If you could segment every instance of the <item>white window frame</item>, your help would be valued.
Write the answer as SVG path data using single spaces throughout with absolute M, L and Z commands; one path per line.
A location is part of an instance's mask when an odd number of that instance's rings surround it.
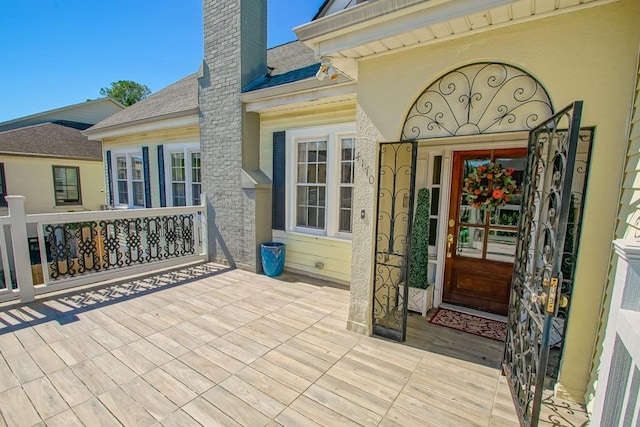
M 164 147 L 165 183 L 166 203 L 168 207 L 173 207 L 173 196 L 171 155 L 177 153 L 184 154 L 185 162 L 185 194 L 187 202 L 187 206 L 193 206 L 193 199 L 191 168 L 191 154 L 196 152 L 200 153 L 201 159 L 201 173 L 202 171 L 202 156 L 199 142 L 186 142 L 188 143 L 169 144 L 165 144 Z
M 286 130 L 286 187 L 285 191 L 286 199 L 286 220 L 285 231 L 318 236 L 322 236 L 350 240 L 353 233 L 339 232 L 340 192 L 341 139 L 345 138 L 356 138 L 356 128 L 355 123 L 343 123 L 339 124 Z M 296 190 L 297 186 L 297 143 L 306 141 L 327 141 L 327 156 L 325 218 L 325 229 L 297 226 Z
M 141 148 L 134 148 L 115 151 L 112 151 L 112 173 L 113 203 L 116 208 L 126 208 L 131 209 L 146 208 L 145 204 L 141 205 L 134 205 L 133 184 L 133 180 L 132 157 L 139 157 L 143 163 L 143 172 L 142 176 L 143 192 L 145 188 L 144 165 L 143 153 Z M 117 158 L 119 157 L 125 157 L 126 159 L 128 200 L 127 204 L 120 203 L 119 197 L 118 178 L 118 165 Z

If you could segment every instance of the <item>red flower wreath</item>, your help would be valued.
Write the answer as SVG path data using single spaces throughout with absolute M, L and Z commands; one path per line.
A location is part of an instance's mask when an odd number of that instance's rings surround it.
M 481 165 L 472 170 L 464 180 L 463 193 L 469 205 L 476 208 L 484 208 L 491 211 L 498 207 L 503 206 L 512 198 L 517 186 L 515 179 L 513 178 L 514 168 L 502 168 L 499 162 L 494 163 L 492 162 L 487 165 Z

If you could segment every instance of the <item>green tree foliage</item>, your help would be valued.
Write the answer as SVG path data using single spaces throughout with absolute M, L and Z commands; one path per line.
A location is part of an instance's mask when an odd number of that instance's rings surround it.
M 109 87 L 100 88 L 100 95 L 111 98 L 126 106 L 129 106 L 145 98 L 151 94 L 151 90 L 145 85 L 129 80 L 119 80 L 121 81 L 112 82 Z
M 430 214 L 430 189 L 423 188 L 418 191 L 417 204 L 411 237 L 410 271 L 409 274 L 409 286 L 423 289 L 428 287 L 428 261 L 429 239 L 430 226 L 429 222 Z

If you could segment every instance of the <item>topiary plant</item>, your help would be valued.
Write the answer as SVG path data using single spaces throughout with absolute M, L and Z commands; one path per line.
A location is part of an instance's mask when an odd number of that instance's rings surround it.
M 408 284 L 412 287 L 424 289 L 428 287 L 428 253 L 429 247 L 430 217 L 430 189 L 423 188 L 418 191 L 417 204 L 411 236 L 411 246 L 409 279 Z

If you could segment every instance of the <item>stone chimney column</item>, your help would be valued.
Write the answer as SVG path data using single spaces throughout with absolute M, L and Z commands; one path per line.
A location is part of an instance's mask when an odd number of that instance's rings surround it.
M 204 40 L 204 62 L 199 74 L 200 139 L 202 161 L 202 190 L 207 202 L 210 259 L 253 271 L 260 271 L 259 244 L 271 238 L 270 204 L 270 186 L 259 171 L 259 117 L 253 113 L 246 113 L 240 100 L 242 87 L 266 73 L 266 23 L 267 15 L 266 0 L 203 0 Z M 268 215 L 268 223 L 264 219 L 264 215 Z

